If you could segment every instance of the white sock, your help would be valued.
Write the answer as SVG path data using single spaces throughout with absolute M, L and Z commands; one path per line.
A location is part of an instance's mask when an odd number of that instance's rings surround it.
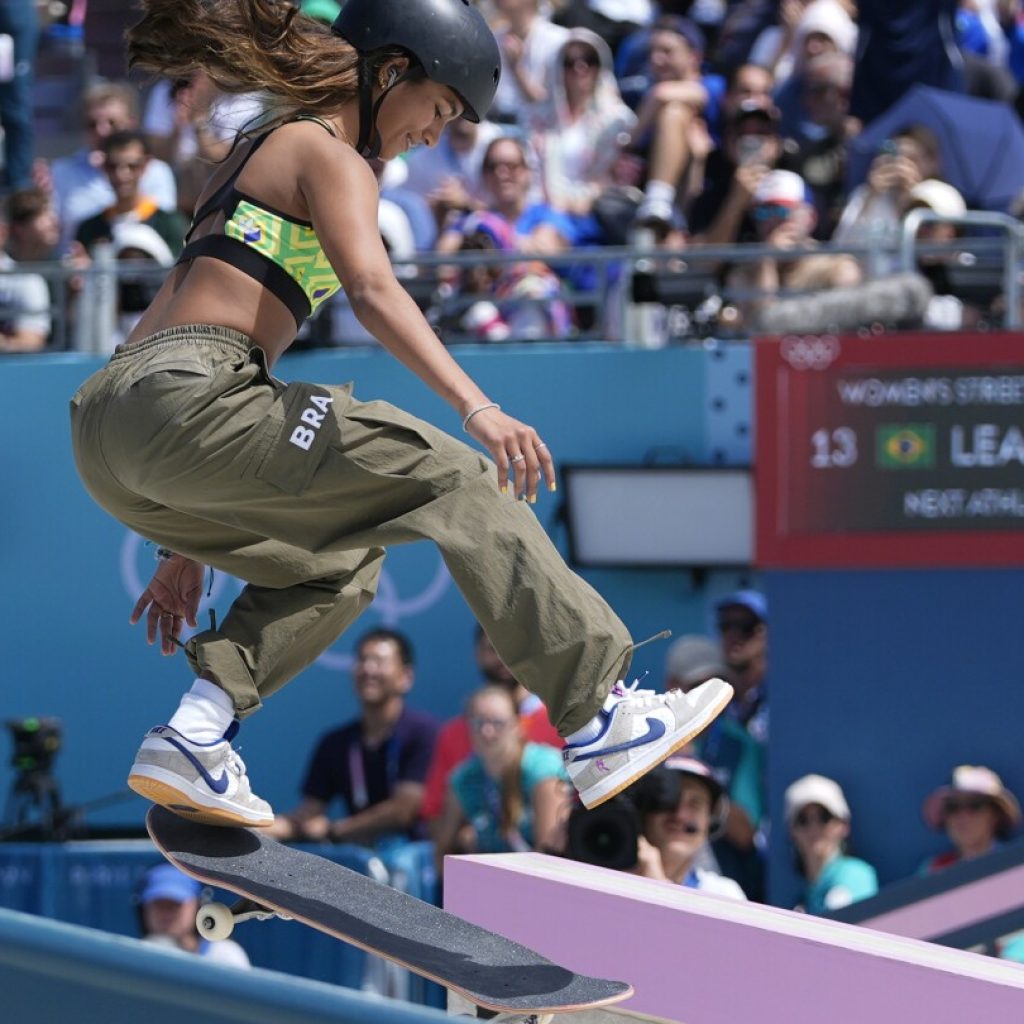
M 223 689 L 204 679 L 196 679 L 191 689 L 184 694 L 178 707 L 168 724 L 182 735 L 196 743 L 212 743 L 221 739 L 234 718 L 234 707 L 231 698 Z
M 605 717 L 603 712 L 599 712 L 596 716 L 578 730 L 566 737 L 567 743 L 574 744 L 583 744 L 589 742 L 598 736 L 603 726 Z
M 649 200 L 661 202 L 662 201 L 666 202 L 671 205 L 674 204 L 676 196 L 676 189 L 672 184 L 657 180 L 649 180 L 644 191 L 645 197 Z

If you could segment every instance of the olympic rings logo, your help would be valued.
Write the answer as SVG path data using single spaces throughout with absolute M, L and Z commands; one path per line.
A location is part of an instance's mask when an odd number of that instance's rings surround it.
M 782 339 L 780 346 L 780 353 L 783 360 L 794 370 L 825 370 L 839 357 L 841 345 L 838 338 L 830 334 L 820 336 L 787 336 Z
M 394 574 L 384 568 L 379 576 L 377 592 L 369 610 L 376 615 L 383 627 L 397 629 L 403 620 L 424 614 L 440 603 L 451 584 L 451 578 L 443 561 L 437 552 L 437 564 L 430 579 L 422 589 L 408 597 L 403 597 L 399 591 Z M 150 574 L 155 567 L 152 548 L 137 534 L 127 531 L 120 551 L 120 572 L 123 585 L 133 603 L 148 585 Z M 204 611 L 224 596 L 233 601 L 244 585 L 241 581 L 223 572 L 215 572 L 208 594 L 205 588 L 200 605 L 200 616 L 204 616 Z M 352 666 L 352 653 L 328 649 L 315 662 L 331 670 L 346 671 Z M 207 628 L 198 615 L 199 631 Z M 187 639 L 192 633 L 186 629 L 182 639 Z

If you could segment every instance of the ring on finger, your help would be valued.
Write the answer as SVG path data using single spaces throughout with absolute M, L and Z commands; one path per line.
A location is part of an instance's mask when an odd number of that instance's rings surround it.
M 545 443 L 541 442 L 541 443 L 534 445 L 534 449 L 538 451 L 542 449 L 545 449 L 549 446 Z
M 510 463 L 515 464 L 524 460 L 525 456 L 521 453 L 514 456 L 510 457 Z

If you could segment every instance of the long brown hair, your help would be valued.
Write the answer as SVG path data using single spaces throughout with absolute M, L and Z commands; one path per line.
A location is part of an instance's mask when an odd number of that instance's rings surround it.
M 522 793 L 522 755 L 524 743 L 520 733 L 519 753 L 503 771 L 499 781 L 501 814 L 500 827 L 501 834 L 507 836 L 510 832 L 518 831 L 524 808 Z M 506 687 L 494 684 L 488 684 L 473 692 L 467 702 L 467 712 L 471 717 L 478 702 L 488 697 L 497 697 L 507 702 L 513 714 L 514 728 L 520 730 L 517 704 L 513 695 Z
M 130 68 L 146 70 L 173 78 L 183 78 L 202 68 L 217 86 L 227 93 L 266 91 L 275 99 L 272 116 L 262 121 L 262 125 L 279 124 L 300 111 L 328 117 L 359 93 L 359 53 L 325 24 L 302 14 L 294 4 L 277 0 L 142 0 L 143 18 L 126 32 Z M 393 57 L 411 57 L 405 50 L 388 48 L 367 55 L 371 72 Z

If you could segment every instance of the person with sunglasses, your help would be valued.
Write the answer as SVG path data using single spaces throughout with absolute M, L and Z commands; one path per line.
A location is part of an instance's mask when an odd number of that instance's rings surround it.
M 152 155 L 146 136 L 139 130 L 116 131 L 102 141 L 100 148 L 103 158 L 103 168 L 114 194 L 114 203 L 94 216 L 83 221 L 77 229 L 76 240 L 91 254 L 97 243 L 112 242 L 114 226 L 123 223 L 146 224 L 156 232 L 176 257 L 181 252 L 187 225 L 182 215 L 176 210 L 162 210 L 154 199 L 142 191 L 141 184 Z
M 945 832 L 952 848 L 928 859 L 921 868 L 921 874 L 929 874 L 943 869 L 963 860 L 972 859 L 992 852 L 1011 836 L 1021 824 L 1022 814 L 1018 800 L 1003 783 L 999 775 L 988 767 L 976 765 L 960 765 L 954 768 L 950 782 L 934 790 L 925 800 L 922 806 L 923 817 L 932 830 Z
M 546 198 L 556 208 L 580 219 L 588 216 L 601 190 L 610 183 L 610 172 L 624 137 L 635 123 L 636 117 L 622 99 L 612 68 L 612 55 L 605 41 L 585 28 L 572 29 L 555 58 L 551 96 L 533 122 L 533 140 L 541 156 L 543 185 Z
M 847 853 L 851 818 L 849 807 L 840 785 L 830 778 L 815 774 L 809 774 L 795 781 L 785 791 L 784 802 L 786 822 L 795 853 L 796 867 L 806 884 L 797 908 L 815 915 L 821 915 L 875 895 L 878 890 L 877 874 L 870 864 Z
M 540 851 L 557 848 L 569 812 L 571 791 L 559 751 L 550 745 L 525 741 L 516 700 L 509 688 L 489 684 L 476 691 L 466 704 L 466 719 L 472 743 L 472 754 L 454 769 L 450 777 L 445 806 L 435 832 L 439 875 L 447 854 Z

